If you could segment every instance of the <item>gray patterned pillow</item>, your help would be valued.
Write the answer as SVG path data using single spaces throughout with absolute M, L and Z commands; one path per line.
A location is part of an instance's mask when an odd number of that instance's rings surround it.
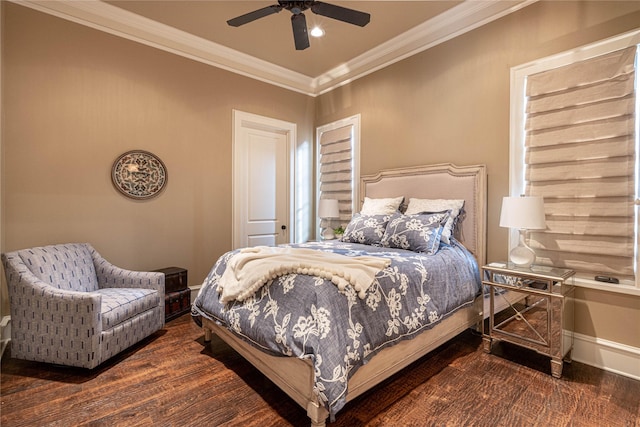
M 418 199 L 410 198 L 405 214 L 432 213 L 442 212 L 448 210 L 450 211 L 450 216 L 444 227 L 441 239 L 445 243 L 450 244 L 450 238 L 453 234 L 457 224 L 458 217 L 462 212 L 465 201 L 462 199 Z
M 391 215 L 363 215 L 357 212 L 352 218 L 345 230 L 342 240 L 343 242 L 356 243 L 379 246 L 383 236 Z
M 436 213 L 408 215 L 398 214 L 394 214 L 388 224 L 381 242 L 381 246 L 409 250 L 416 252 L 425 253 L 430 255 L 435 254 L 438 250 L 443 230 L 446 223 L 450 216 L 449 211 Z

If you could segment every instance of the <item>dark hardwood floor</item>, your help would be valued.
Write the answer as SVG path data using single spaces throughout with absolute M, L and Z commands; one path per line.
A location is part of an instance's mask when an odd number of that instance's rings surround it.
M 2 427 L 28 426 L 308 426 L 309 422 L 305 412 L 229 347 L 214 336 L 211 347 L 204 344 L 202 332 L 186 314 L 168 323 L 164 329 L 92 371 L 48 365 L 11 359 L 6 353 L 2 360 L 0 384 Z M 496 346 L 493 355 L 482 352 L 481 338 L 470 332 L 466 332 L 346 406 L 328 427 L 357 426 L 640 426 L 640 382 L 575 362 L 565 365 L 562 379 L 549 376 L 549 359 L 504 343 Z

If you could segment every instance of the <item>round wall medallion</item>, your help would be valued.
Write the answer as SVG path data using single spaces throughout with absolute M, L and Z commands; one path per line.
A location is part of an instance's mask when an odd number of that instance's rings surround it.
M 112 180 L 115 187 L 123 194 L 128 197 L 135 199 L 147 199 L 156 196 L 165 186 L 168 178 L 166 168 L 163 162 L 156 156 L 152 153 L 140 150 L 133 150 L 125 153 L 118 157 L 114 163 L 112 169 Z

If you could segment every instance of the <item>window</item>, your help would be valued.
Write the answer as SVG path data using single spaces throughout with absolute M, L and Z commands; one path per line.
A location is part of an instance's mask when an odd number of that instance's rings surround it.
M 525 194 L 545 197 L 546 230 L 529 232 L 529 245 L 536 251 L 538 264 L 552 265 L 576 270 L 577 283 L 595 288 L 608 288 L 605 284 L 593 281 L 596 275 L 617 277 L 621 284 L 608 286 L 623 291 L 640 294 L 638 283 L 638 135 L 637 58 L 640 30 L 606 41 L 514 68 L 512 74 L 511 195 Z
M 337 199 L 339 204 L 340 218 L 328 224 L 327 220 L 318 218 L 318 230 L 330 226 L 335 228 L 339 225 L 346 226 L 352 215 L 357 209 L 358 198 L 359 158 L 360 115 L 334 122 L 320 127 L 316 129 L 317 159 L 317 202 L 321 199 Z

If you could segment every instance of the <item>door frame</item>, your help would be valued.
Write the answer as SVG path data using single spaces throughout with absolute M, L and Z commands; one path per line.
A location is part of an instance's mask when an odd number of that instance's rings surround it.
M 247 172 L 244 167 L 245 163 L 242 161 L 243 141 L 241 137 L 243 128 L 258 129 L 271 132 L 284 134 L 286 136 L 288 169 L 286 172 L 288 185 L 286 191 L 287 208 L 288 242 L 292 242 L 296 232 L 295 215 L 295 149 L 297 138 L 297 124 L 233 109 L 233 129 L 232 133 L 233 147 L 232 154 L 233 158 L 232 187 L 232 240 L 233 248 L 241 248 L 241 235 L 242 223 L 241 216 L 243 198 L 237 196 L 242 178 Z

